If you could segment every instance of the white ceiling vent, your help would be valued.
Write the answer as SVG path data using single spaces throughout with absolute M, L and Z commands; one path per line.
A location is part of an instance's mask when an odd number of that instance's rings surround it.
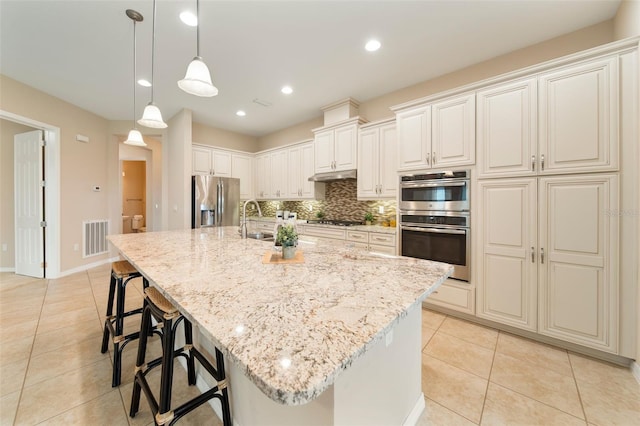
M 255 103 L 264 107 L 271 107 L 272 105 L 272 103 L 268 101 L 262 100 L 258 98 L 254 98 L 256 99 L 253 99 L 253 103 Z

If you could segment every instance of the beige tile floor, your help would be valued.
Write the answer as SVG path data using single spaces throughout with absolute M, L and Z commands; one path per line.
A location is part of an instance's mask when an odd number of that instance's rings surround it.
M 423 310 L 423 390 L 427 407 L 419 421 L 420 426 L 433 425 L 640 425 L 640 387 L 629 370 L 433 312 Z M 143 397 L 139 414 L 133 419 L 128 416 L 132 382 L 126 372 L 133 370 L 137 343 L 133 343 L 124 350 L 122 386 L 111 389 L 111 355 L 100 353 L 102 322 L 108 292 L 109 264 L 57 280 L 40 280 L 0 272 L 0 425 L 153 425 L 150 411 Z M 220 425 L 211 408 L 205 404 L 181 420 L 178 424 L 205 425 Z M 174 398 L 179 401 L 186 400 L 199 391 L 186 385 L 186 376 L 177 368 L 174 386 Z M 134 307 L 142 303 L 141 282 L 137 280 L 128 287 L 127 306 Z M 139 327 L 139 316 L 126 321 L 126 327 Z M 159 354 L 159 343 L 155 338 L 150 349 Z M 158 386 L 154 371 L 152 386 Z

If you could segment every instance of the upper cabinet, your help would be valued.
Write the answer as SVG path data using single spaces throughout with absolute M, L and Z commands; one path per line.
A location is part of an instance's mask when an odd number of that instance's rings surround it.
M 409 109 L 396 112 L 398 144 L 397 154 L 399 170 L 410 170 L 430 168 L 437 168 L 470 165 L 475 164 L 475 94 L 471 93 L 445 99 L 426 105 L 422 105 Z
M 322 173 L 335 171 L 350 170 L 356 169 L 357 165 L 357 139 L 358 125 L 361 120 L 357 117 L 342 124 L 330 127 L 314 129 L 315 136 L 314 143 L 314 153 L 315 173 Z
M 477 129 L 479 153 L 479 177 L 495 177 L 557 174 L 582 172 L 615 171 L 618 167 L 619 146 L 617 126 L 618 106 L 618 68 L 617 57 L 608 57 L 563 67 L 525 80 L 507 82 L 479 91 L 477 97 L 477 108 L 478 114 Z
M 479 177 L 497 177 L 530 175 L 535 173 L 537 150 L 537 81 L 535 77 L 527 80 L 512 82 L 491 87 L 477 92 L 477 131 L 478 153 L 478 171 Z
M 254 165 L 253 156 L 244 154 L 233 153 L 231 157 L 232 165 L 232 177 L 240 179 L 240 198 L 244 200 L 254 198 L 253 183 L 253 163 Z
M 360 130 L 358 141 L 357 198 L 359 199 L 395 198 L 398 186 L 397 169 L 397 135 L 395 121 L 386 121 L 386 122 L 364 128 Z
M 540 173 L 545 174 L 564 172 L 581 172 L 614 170 L 618 169 L 618 56 L 613 56 L 590 61 L 542 74 L 539 79 L 539 157 Z
M 314 175 L 314 149 L 313 142 L 308 141 L 283 148 L 261 153 L 256 156 L 256 172 L 255 176 L 256 198 L 268 200 L 272 199 L 291 200 L 314 199 L 323 199 L 325 192 L 325 184 L 316 182 L 309 182 L 308 178 Z
M 231 152 L 212 148 L 207 146 L 197 145 L 192 145 L 192 157 L 193 175 L 213 175 L 223 177 L 232 177 L 232 163 Z

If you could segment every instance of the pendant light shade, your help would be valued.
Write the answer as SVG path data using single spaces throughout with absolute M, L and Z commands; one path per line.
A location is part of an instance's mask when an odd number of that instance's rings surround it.
M 155 38 L 156 4 L 156 0 L 153 0 L 152 41 L 152 50 L 151 73 L 151 100 L 144 110 L 142 118 L 138 120 L 138 124 L 146 127 L 155 128 L 167 128 L 168 126 L 163 120 L 160 110 L 154 103 L 154 75 L 155 53 Z
M 184 91 L 190 94 L 203 97 L 211 97 L 218 94 L 218 89 L 213 85 L 208 67 L 204 62 L 201 57 L 197 56 L 189 63 L 184 79 L 178 81 L 178 86 Z
M 126 11 L 127 16 L 133 21 L 133 118 L 133 122 L 134 128 L 129 132 L 127 140 L 123 143 L 134 146 L 146 146 L 141 133 L 137 130 L 135 118 L 136 102 L 136 36 L 136 23 L 143 21 L 143 16 L 138 12 L 128 8 Z
M 197 19 L 196 36 L 196 56 L 189 64 L 184 79 L 178 81 L 178 86 L 187 93 L 198 96 L 205 97 L 210 97 L 218 95 L 218 89 L 213 85 L 209 69 L 200 56 L 200 36 L 199 38 L 201 20 L 199 14 L 199 0 L 196 0 L 196 15 Z
M 150 102 L 145 108 L 143 114 L 142 118 L 137 121 L 140 125 L 147 127 L 154 128 L 167 128 L 168 126 L 163 120 L 160 110 L 157 106 Z
M 141 147 L 147 146 L 142 137 L 142 135 L 137 129 L 133 129 L 129 132 L 127 140 L 123 143 L 134 146 L 143 146 Z

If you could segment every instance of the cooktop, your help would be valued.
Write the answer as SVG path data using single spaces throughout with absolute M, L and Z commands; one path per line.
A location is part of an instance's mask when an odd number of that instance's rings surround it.
M 324 219 L 320 220 L 307 220 L 307 223 L 312 224 L 324 224 L 340 226 L 351 226 L 362 225 L 362 222 L 357 221 L 337 220 L 327 220 Z

